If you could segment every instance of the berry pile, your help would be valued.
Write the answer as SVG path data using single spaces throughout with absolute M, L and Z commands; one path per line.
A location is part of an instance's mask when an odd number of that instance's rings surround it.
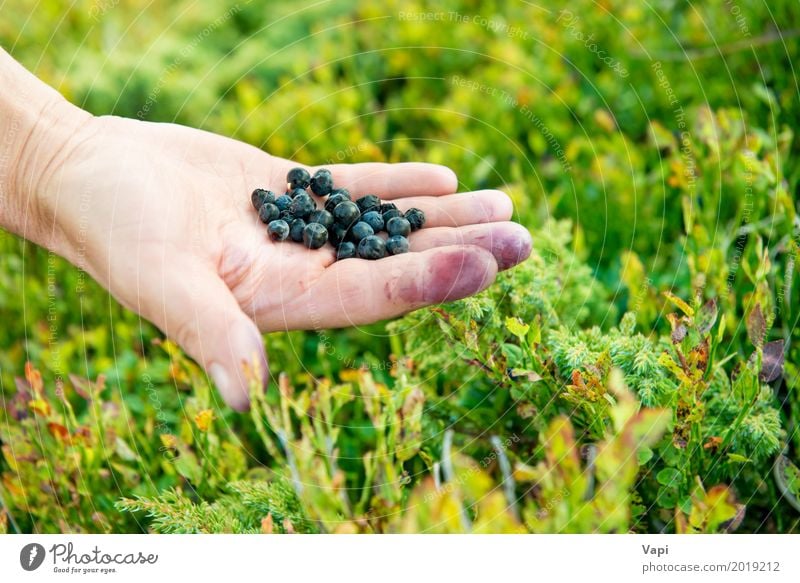
M 426 218 L 422 210 L 412 208 L 403 213 L 392 203 L 384 203 L 375 195 L 367 195 L 353 201 L 349 192 L 343 188 L 335 188 L 330 171 L 326 169 L 320 169 L 312 176 L 304 168 L 293 168 L 287 175 L 287 192 L 281 195 L 260 188 L 253 191 L 251 201 L 261 221 L 267 224 L 268 235 L 275 241 L 291 240 L 300 243 L 311 249 L 319 249 L 329 241 L 336 250 L 336 259 L 344 259 L 358 257 L 365 259 L 380 259 L 386 256 L 409 252 L 408 234 L 423 227 Z M 325 199 L 324 208 L 319 209 L 307 190 Z M 386 239 L 378 235 L 383 231 L 387 234 Z

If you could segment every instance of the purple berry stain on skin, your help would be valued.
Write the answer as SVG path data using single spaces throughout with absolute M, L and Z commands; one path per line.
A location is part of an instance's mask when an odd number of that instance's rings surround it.
M 398 298 L 405 303 L 412 305 L 434 304 L 461 299 L 478 292 L 488 286 L 494 279 L 496 271 L 495 262 L 487 252 L 476 249 L 461 249 L 440 252 L 433 256 L 422 278 L 414 277 L 395 277 L 391 283 L 387 282 L 384 287 L 384 294 L 389 301 Z

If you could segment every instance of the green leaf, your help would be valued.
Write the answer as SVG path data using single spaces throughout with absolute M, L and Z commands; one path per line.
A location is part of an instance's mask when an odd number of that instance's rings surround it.
M 513 317 L 508 317 L 505 321 L 506 328 L 516 337 L 522 341 L 524 341 L 527 334 L 530 329 L 529 325 L 522 322 L 519 318 Z
M 680 298 L 668 291 L 662 292 L 666 298 L 683 312 L 686 316 L 693 317 L 695 313 L 693 308 Z
M 641 466 L 645 464 L 651 460 L 654 454 L 653 450 L 650 448 L 645 446 L 640 448 L 637 452 L 637 460 L 639 465 Z
M 727 456 L 730 461 L 740 463 L 751 463 L 752 460 L 742 455 L 734 453 L 728 453 Z
M 664 468 L 658 472 L 656 477 L 658 482 L 664 486 L 677 487 L 680 483 L 682 477 L 680 471 L 674 468 Z

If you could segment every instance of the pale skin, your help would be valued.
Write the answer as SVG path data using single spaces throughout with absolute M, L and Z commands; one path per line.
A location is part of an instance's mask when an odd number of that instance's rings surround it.
M 425 306 L 463 298 L 489 287 L 498 273 L 526 259 L 532 247 L 529 232 L 511 221 L 513 207 L 507 195 L 497 190 L 457 193 L 458 179 L 447 167 L 423 163 L 330 165 L 335 184 L 347 187 L 355 197 L 373 193 L 403 209 L 418 207 L 427 214 L 426 228 L 411 234 L 411 253 L 373 261 L 351 259 L 335 262 L 332 246 L 313 251 L 293 242 L 272 243 L 250 203 L 250 192 L 257 186 L 283 193 L 288 170 L 301 164 L 269 155 L 258 148 L 217 135 L 179 125 L 152 123 L 107 116 L 95 117 L 75 107 L 22 68 L 0 48 L 0 129 L 5 139 L 0 143 L 1 227 L 53 250 L 91 275 L 123 305 L 142 315 L 178 344 L 210 374 L 225 401 L 236 410 L 247 410 L 250 396 L 242 364 L 255 359 L 267 382 L 269 369 L 261 333 L 281 330 L 333 328 L 365 324 L 400 315 Z

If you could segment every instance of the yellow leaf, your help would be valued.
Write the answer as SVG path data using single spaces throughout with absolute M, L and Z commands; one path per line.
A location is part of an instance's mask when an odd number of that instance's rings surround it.
M 666 291 L 663 293 L 666 298 L 677 307 L 686 315 L 690 317 L 693 317 L 695 313 L 694 309 L 690 306 L 684 301 L 670 292 Z

